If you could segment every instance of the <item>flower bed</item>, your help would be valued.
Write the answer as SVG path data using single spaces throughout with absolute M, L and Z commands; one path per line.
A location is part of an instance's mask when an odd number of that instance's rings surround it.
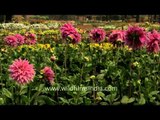
M 144 27 L 134 26 L 130 26 L 123 30 L 114 30 L 107 34 L 106 34 L 104 29 L 98 28 L 91 29 L 87 31 L 77 28 L 70 24 L 66 24 L 55 30 L 45 30 L 41 31 L 31 30 L 19 30 L 15 31 L 5 30 L 1 34 L 0 51 L 0 105 L 42 105 L 46 104 L 51 105 L 109 105 L 132 104 L 137 105 L 151 104 L 158 105 L 160 104 L 159 86 L 160 80 L 159 73 L 160 75 L 160 34 L 157 30 L 147 31 Z M 20 35 L 17 36 L 18 32 Z

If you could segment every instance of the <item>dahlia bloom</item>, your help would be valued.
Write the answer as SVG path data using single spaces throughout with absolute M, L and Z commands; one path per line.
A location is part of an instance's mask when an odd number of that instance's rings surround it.
M 54 82 L 55 73 L 54 72 L 51 68 L 52 67 L 47 67 L 49 66 L 45 67 L 42 71 L 44 75 L 44 78 L 51 84 L 55 83 Z
M 4 40 L 7 45 L 11 46 L 16 47 L 18 43 L 18 41 L 16 37 L 12 35 L 10 35 L 6 37 L 5 36 Z
M 126 32 L 125 39 L 125 41 L 126 45 L 127 45 L 131 48 L 135 50 L 136 49 L 138 49 L 145 45 L 147 43 L 147 39 L 145 30 L 143 28 L 136 26 L 130 26 Z
M 160 52 L 160 33 L 159 33 L 155 30 L 151 31 L 153 32 L 148 32 L 148 35 L 147 33 L 149 40 L 149 41 L 147 45 L 147 50 L 148 52 L 152 52 L 156 53 Z
M 90 39 L 96 42 L 100 42 L 104 40 L 106 35 L 105 30 L 104 30 L 100 28 L 96 28 L 92 29 L 89 33 L 89 35 Z
M 108 41 L 113 44 L 116 44 L 118 41 L 123 42 L 124 42 L 125 38 L 125 32 L 122 30 L 116 30 L 112 31 L 112 32 L 109 36 L 109 37 Z
M 17 38 L 17 42 L 19 46 L 20 45 L 24 44 L 25 40 L 24 42 L 25 37 L 19 34 L 15 34 L 17 35 L 13 35 Z
M 29 32 L 25 34 L 25 43 L 29 45 L 33 45 L 36 44 L 37 38 L 35 34 Z
M 30 65 L 28 60 L 16 59 L 13 63 L 13 64 L 9 66 L 9 70 L 11 78 L 17 82 L 17 83 L 22 84 L 26 84 L 32 81 L 33 81 L 35 74 L 34 68 L 32 64 L 31 63 Z
M 60 29 L 61 33 L 63 39 L 65 39 L 69 38 L 71 41 L 69 42 L 74 43 L 79 43 L 81 40 L 81 36 L 78 32 L 73 26 L 72 24 L 68 23 L 64 24 Z

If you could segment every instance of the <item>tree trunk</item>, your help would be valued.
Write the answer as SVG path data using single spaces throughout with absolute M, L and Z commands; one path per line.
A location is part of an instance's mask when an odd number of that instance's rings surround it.
M 124 21 L 127 22 L 127 15 L 124 16 Z
M 123 14 L 122 16 L 121 14 L 121 18 L 122 22 L 124 22 L 124 18 L 125 19 Z
M 136 15 L 136 22 L 139 22 L 140 15 Z
M 109 17 L 109 22 L 111 22 L 111 18 L 112 19 L 110 14 Z
M 152 22 L 150 20 L 150 15 L 148 15 L 148 22 Z
M 158 16 L 154 15 L 153 23 L 157 22 L 156 21 L 156 17 Z

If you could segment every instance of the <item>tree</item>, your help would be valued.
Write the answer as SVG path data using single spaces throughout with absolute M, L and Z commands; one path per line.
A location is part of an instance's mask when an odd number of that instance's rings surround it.
M 5 20 L 5 15 L 0 15 L 0 23 L 3 23 Z
M 14 15 L 6 15 L 6 19 L 5 22 L 11 22 L 12 20 L 12 16 Z
M 155 23 L 157 20 L 156 21 L 157 15 L 154 15 L 153 23 Z
M 160 24 L 160 15 L 158 15 L 158 21 Z

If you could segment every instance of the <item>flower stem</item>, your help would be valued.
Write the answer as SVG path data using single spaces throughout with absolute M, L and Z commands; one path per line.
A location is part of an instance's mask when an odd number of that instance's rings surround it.
M 1 85 L 3 83 L 2 74 L 2 69 L 1 58 L 0 59 L 0 73 L 1 81 Z
M 80 84 L 81 84 L 82 79 L 83 81 L 83 75 L 84 63 L 82 62 L 83 58 L 82 49 L 83 49 L 83 45 L 81 44 L 80 43 L 80 48 L 81 60 L 81 77 Z
M 120 94 L 120 98 L 122 97 L 122 93 L 121 90 L 122 92 L 121 82 L 123 81 L 119 80 L 118 81 L 119 90 Z M 118 68 L 119 57 L 120 53 L 119 55 L 120 51 L 118 50 L 122 49 L 117 46 L 118 51 L 117 62 L 117 66 Z
M 93 99 L 95 104 L 96 96 L 96 91 L 94 91 L 94 88 L 93 91 Z M 93 78 L 92 83 L 93 88 L 95 87 L 95 83 Z
M 28 99 L 28 105 L 31 105 L 31 100 L 30 102 L 31 96 L 31 88 L 29 84 L 28 89 L 28 97 L 29 101 Z
M 66 43 L 65 46 L 64 61 L 64 73 L 66 77 L 67 73 L 67 60 L 68 54 L 67 56 L 68 49 L 68 45 L 70 45 Z
M 132 88 L 131 84 L 132 76 L 133 73 L 132 66 L 131 66 L 133 62 L 133 55 L 134 51 L 132 51 L 131 56 L 130 69 L 130 77 L 131 77 L 129 81 L 129 97 L 131 97 L 131 91 L 132 93 L 131 86 Z

